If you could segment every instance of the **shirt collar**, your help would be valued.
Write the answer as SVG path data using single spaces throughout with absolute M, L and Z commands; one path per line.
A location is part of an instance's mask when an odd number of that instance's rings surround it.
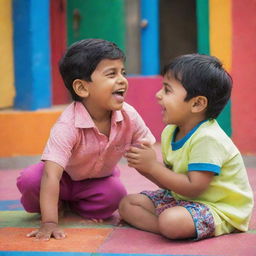
M 175 137 L 176 137 L 178 131 L 178 127 L 176 127 L 174 132 L 173 135 L 171 143 L 172 150 L 174 151 L 179 149 L 182 148 L 182 147 L 186 142 L 196 131 L 201 125 L 207 121 L 209 120 L 204 120 L 202 121 L 198 124 L 191 130 L 181 139 L 177 141 L 175 141 Z
M 84 105 L 80 102 L 76 102 L 74 103 L 75 121 L 75 127 L 80 128 L 91 128 L 96 127 L 90 115 Z M 115 123 L 120 122 L 123 120 L 123 116 L 122 111 L 118 110 L 120 111 L 113 111 L 112 116 L 112 124 Z
M 122 122 L 121 121 L 123 120 L 123 116 L 122 111 L 118 110 L 119 111 L 113 111 L 112 116 L 112 123 Z

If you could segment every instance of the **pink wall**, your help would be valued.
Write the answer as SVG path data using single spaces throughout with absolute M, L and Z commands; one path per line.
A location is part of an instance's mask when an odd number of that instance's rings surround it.
M 162 80 L 160 76 L 153 76 L 147 77 L 128 77 L 129 83 L 129 88 L 127 97 L 126 101 L 134 107 L 135 107 L 142 117 L 147 125 L 150 129 L 158 141 L 160 142 L 160 136 L 163 129 L 165 125 L 162 123 L 161 109 L 155 97 L 156 92 L 161 88 Z
M 233 25 L 233 29 L 232 33 L 233 37 L 232 62 L 232 76 L 234 81 L 234 85 L 232 99 L 232 129 L 233 127 L 232 137 L 235 143 L 243 154 L 256 154 L 256 15 L 256 2 L 251 0 L 233 0 L 232 2 L 233 8 L 232 13 Z

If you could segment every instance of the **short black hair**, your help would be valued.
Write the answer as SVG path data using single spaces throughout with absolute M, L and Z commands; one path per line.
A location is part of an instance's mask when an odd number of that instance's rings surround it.
M 100 39 L 84 39 L 74 43 L 68 48 L 63 56 L 59 62 L 59 70 L 65 85 L 71 94 L 73 100 L 77 101 L 81 101 L 81 98 L 74 92 L 72 84 L 75 79 L 80 79 L 91 82 L 91 76 L 94 71 L 101 60 L 106 59 L 122 59 L 125 63 L 125 55 L 121 49 L 114 43 L 106 40 Z
M 224 68 L 220 60 L 213 56 L 194 53 L 196 54 L 190 54 L 178 56 L 166 65 L 164 67 L 161 74 L 163 75 L 170 74 L 177 80 L 181 83 L 187 92 L 187 97 L 183 100 L 187 101 L 194 97 L 199 96 L 205 96 L 208 100 L 208 104 L 206 112 L 206 118 L 209 119 L 217 118 L 217 117 L 223 109 L 227 103 L 230 98 L 232 89 L 232 78 Z

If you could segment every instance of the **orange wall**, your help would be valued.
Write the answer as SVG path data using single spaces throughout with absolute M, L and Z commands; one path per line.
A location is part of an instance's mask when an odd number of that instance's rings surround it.
M 1 112 L 0 117 L 0 157 L 20 156 L 21 155 L 37 155 L 41 154 L 46 142 L 49 135 L 49 131 L 53 124 L 61 113 L 60 111 L 53 111 L 49 110 L 47 111 L 25 112 L 12 111 L 14 112 L 9 111 Z

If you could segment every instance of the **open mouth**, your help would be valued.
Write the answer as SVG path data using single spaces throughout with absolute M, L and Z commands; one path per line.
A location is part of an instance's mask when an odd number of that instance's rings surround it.
M 118 95 L 123 97 L 125 93 L 125 89 L 120 89 L 115 91 L 111 94 L 113 94 Z

